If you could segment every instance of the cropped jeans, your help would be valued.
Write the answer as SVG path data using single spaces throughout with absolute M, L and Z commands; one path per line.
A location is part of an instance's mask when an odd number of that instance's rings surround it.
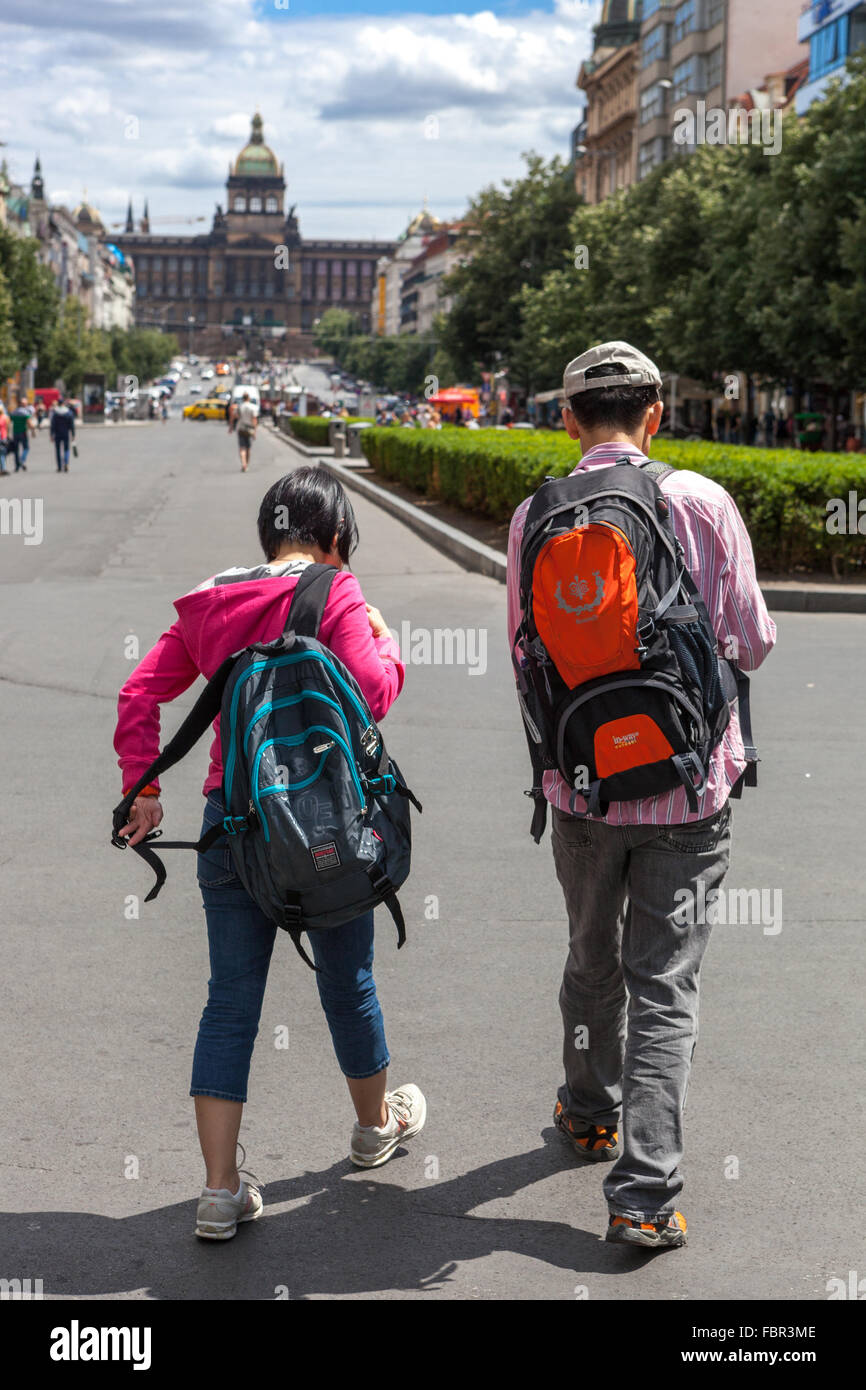
M 207 1002 L 200 1023 L 193 1063 L 190 1093 L 245 1103 L 250 1066 L 277 927 L 252 900 L 236 876 L 227 842 L 220 839 L 198 858 L 198 876 L 207 922 L 211 974 Z M 310 933 L 310 946 L 318 971 L 315 976 L 339 1066 L 348 1078 L 359 1079 L 375 1075 L 390 1064 L 382 1016 L 372 972 L 374 928 L 372 910 L 342 926 Z M 219 793 L 213 791 L 206 800 L 202 834 L 223 818 L 224 809 Z
M 682 825 L 610 825 L 553 811 L 552 852 L 568 910 L 571 942 L 559 997 L 564 1029 L 564 1082 L 558 1096 L 575 1129 L 610 1125 L 620 1130 L 621 1154 L 604 1179 L 604 1193 L 611 1213 L 644 1222 L 661 1221 L 673 1213 L 682 1187 L 683 1115 L 692 1060 L 698 1034 L 699 974 L 711 927 L 699 905 L 705 901 L 699 880 L 708 894 L 721 886 L 730 862 L 731 803 L 708 818 Z

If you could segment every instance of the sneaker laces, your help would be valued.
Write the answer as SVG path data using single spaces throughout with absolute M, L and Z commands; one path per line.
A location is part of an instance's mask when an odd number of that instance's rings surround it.
M 411 1099 L 402 1091 L 394 1091 L 387 1096 L 387 1103 L 399 1126 L 408 1126 L 411 1116 Z
M 265 1185 L 251 1172 L 238 1165 L 238 1173 L 240 1178 L 247 1178 L 251 1179 L 253 1185 L 260 1193 L 265 1190 Z M 241 1164 L 245 1163 L 246 1159 L 246 1153 L 243 1145 L 239 1141 L 237 1146 L 241 1151 Z

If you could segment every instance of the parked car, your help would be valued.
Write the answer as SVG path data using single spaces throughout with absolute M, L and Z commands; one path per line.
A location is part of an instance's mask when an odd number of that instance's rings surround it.
M 211 396 L 204 399 L 193 402 L 183 408 L 183 417 L 197 420 L 216 419 L 225 419 L 226 397 Z
M 202 380 L 210 380 L 214 378 L 215 372 L 211 366 L 201 369 L 200 376 Z

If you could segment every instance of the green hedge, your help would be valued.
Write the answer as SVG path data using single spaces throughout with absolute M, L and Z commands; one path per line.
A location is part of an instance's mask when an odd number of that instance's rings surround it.
M 759 568 L 783 573 L 802 568 L 829 572 L 835 555 L 854 565 L 866 561 L 866 535 L 829 535 L 827 505 L 831 498 L 847 499 L 851 491 L 866 499 L 866 457 L 854 454 L 806 453 L 789 449 L 761 449 L 736 445 L 662 440 L 655 444 L 652 456 L 712 478 L 734 497 L 749 529 Z M 518 431 L 469 431 L 459 428 L 423 431 L 378 427 L 363 431 L 362 446 L 368 461 L 377 472 L 434 498 L 505 522 L 522 500 L 532 493 L 548 475 L 563 476 L 573 469 L 580 457 L 579 448 L 562 433 Z
M 315 447 L 328 446 L 328 435 L 329 425 L 334 421 L 318 416 L 292 416 L 289 421 L 290 431 L 301 441 Z M 344 424 L 357 423 L 370 417 L 350 417 Z

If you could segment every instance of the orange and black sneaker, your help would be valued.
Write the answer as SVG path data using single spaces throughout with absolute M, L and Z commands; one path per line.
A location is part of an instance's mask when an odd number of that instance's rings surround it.
M 564 1110 L 561 1101 L 557 1100 L 553 1116 L 554 1124 L 569 1142 L 581 1160 L 589 1162 L 603 1162 L 616 1160 L 620 1155 L 617 1130 L 612 1127 L 592 1126 L 578 1131 Z
M 621 1216 L 611 1214 L 605 1240 L 656 1249 L 681 1247 L 687 1244 L 687 1224 L 683 1214 L 677 1211 L 667 1218 L 654 1223 L 644 1223 Z

